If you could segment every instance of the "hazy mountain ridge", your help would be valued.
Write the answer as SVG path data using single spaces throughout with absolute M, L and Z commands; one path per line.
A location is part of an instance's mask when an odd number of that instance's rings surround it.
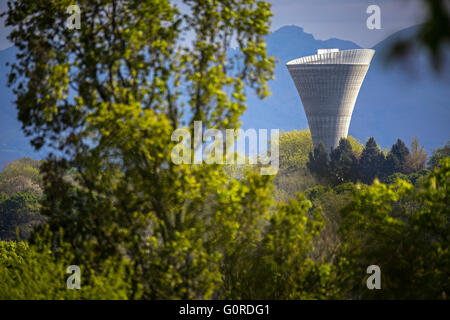
M 391 43 L 397 39 L 412 34 L 418 27 L 413 27 L 401 31 L 389 37 L 375 46 L 376 53 L 357 100 L 349 132 L 353 136 L 359 139 L 364 143 L 368 137 L 374 136 L 381 147 L 390 147 L 399 136 L 408 143 L 413 136 L 418 136 L 420 141 L 428 150 L 443 145 L 450 137 L 448 122 L 450 118 L 450 70 L 448 66 L 441 74 L 441 78 L 437 78 L 424 55 L 414 56 L 411 60 L 414 66 L 413 74 L 394 64 L 385 66 L 384 57 Z M 275 69 L 275 79 L 269 83 L 272 95 L 264 100 L 260 100 L 248 91 L 248 109 L 241 119 L 243 128 L 276 128 L 286 131 L 308 128 L 307 121 L 297 91 L 285 65 L 287 61 L 298 57 L 315 54 L 318 48 L 360 49 L 354 42 L 337 39 L 317 40 L 310 34 L 304 32 L 302 28 L 295 26 L 285 26 L 266 37 L 268 54 L 275 56 L 279 60 Z M 33 151 L 22 131 L 17 117 L 12 90 L 6 86 L 8 72 L 10 67 L 4 65 L 8 61 L 13 61 L 17 50 L 12 47 L 0 51 L 0 166 L 10 160 L 26 156 L 38 158 L 43 155 Z

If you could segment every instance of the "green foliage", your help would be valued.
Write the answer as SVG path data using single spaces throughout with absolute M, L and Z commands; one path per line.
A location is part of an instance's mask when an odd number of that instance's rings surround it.
M 410 171 L 408 167 L 407 162 L 410 156 L 410 151 L 402 140 L 398 139 L 396 143 L 393 145 L 386 158 L 384 173 L 385 177 L 397 172 L 409 175 Z
M 311 259 L 314 250 L 313 241 L 319 234 L 323 226 L 323 220 L 318 209 L 308 213 L 312 203 L 300 195 L 296 198 L 285 204 L 281 203 L 276 211 L 272 216 L 262 239 L 261 246 L 256 249 L 255 255 L 247 259 L 248 276 L 252 282 L 245 282 L 246 288 L 239 298 L 266 299 L 321 299 L 333 297 L 338 297 L 340 293 L 339 289 L 334 287 L 336 272 L 332 264 Z
M 244 91 L 250 86 L 261 99 L 268 95 L 267 82 L 273 75 L 274 59 L 267 55 L 264 39 L 270 30 L 270 3 L 253 0 L 183 0 L 187 13 L 181 13 L 173 1 L 77 1 L 82 10 L 82 28 L 71 30 L 65 27 L 67 1 L 24 0 L 10 3 L 5 24 L 13 29 L 9 38 L 20 51 L 9 76 L 9 84 L 14 87 L 19 117 L 36 150 L 45 147 L 53 152 L 40 167 L 43 177 L 42 183 L 35 164 L 25 160 L 2 173 L 2 179 L 15 188 L 0 194 L 7 215 L 20 218 L 23 207 L 34 212 L 38 197 L 21 179 L 11 184 L 13 178 L 20 176 L 42 186 L 45 194 L 40 211 L 46 218 L 46 224 L 38 225 L 28 243 L 1 243 L 0 248 L 0 273 L 7 280 L 0 283 L 0 297 L 12 299 L 205 299 L 214 298 L 315 299 L 348 297 L 348 289 L 358 293 L 358 286 L 349 280 L 361 279 L 360 268 L 375 257 L 382 260 L 388 286 L 386 297 L 403 295 L 406 260 L 414 261 L 411 290 L 424 284 L 423 296 L 434 297 L 448 291 L 444 274 L 448 261 L 448 164 L 432 174 L 420 192 L 404 181 L 391 186 L 376 184 L 356 192 L 355 198 L 348 204 L 354 185 L 341 183 L 356 180 L 355 167 L 363 146 L 351 139 L 343 140 L 330 156 L 330 171 L 336 188 L 318 187 L 307 192 L 312 202 L 300 194 L 296 200 L 274 202 L 273 177 L 259 175 L 246 166 L 226 168 L 216 165 L 175 165 L 171 160 L 172 132 L 183 126 L 193 135 L 194 122 L 202 120 L 205 127 L 220 129 L 239 127 L 239 119 L 246 107 Z M 307 130 L 284 134 L 280 141 L 281 171 L 276 179 L 280 198 L 289 198 L 297 189 L 311 187 L 316 181 L 305 170 L 312 144 Z M 65 285 L 66 267 L 75 264 L 82 268 L 82 290 L 68 290 Z M 407 157 L 399 141 L 391 152 L 393 170 L 403 169 Z M 341 222 L 335 210 L 346 204 L 340 236 L 333 236 Z M 182 40 L 188 35 L 192 41 L 188 45 Z M 228 50 L 236 42 L 238 50 Z M 293 180 L 303 175 L 297 185 Z
M 355 152 L 349 139 L 342 139 L 338 147 L 331 152 L 328 159 L 323 146 L 314 149 L 314 153 L 310 152 L 309 161 L 307 164 L 309 170 L 321 184 L 327 184 L 336 185 L 346 182 L 354 182 L 359 181 L 366 184 L 370 184 L 377 178 L 386 183 L 391 184 L 399 177 L 407 180 L 414 184 L 420 183 L 422 177 L 428 173 L 425 169 L 427 154 L 424 150 L 424 147 L 419 145 L 417 138 L 413 139 L 411 145 L 411 152 L 399 138 L 385 158 L 385 153 L 381 151 L 373 137 L 369 138 L 361 152 Z
M 305 169 L 308 161 L 308 154 L 313 151 L 313 147 L 311 135 L 309 129 L 299 131 L 295 130 L 289 132 L 285 132 L 280 136 L 279 143 L 280 167 L 281 170 L 292 171 L 298 169 Z
M 314 152 L 309 152 L 309 162 L 306 164 L 311 173 L 319 179 L 325 180 L 329 178 L 329 158 L 324 146 L 321 142 L 315 149 L 314 147 Z
M 369 187 L 364 187 L 356 192 L 353 200 L 342 210 L 343 222 L 340 229 L 341 237 L 345 240 L 343 248 L 344 254 L 350 263 L 348 271 L 349 279 L 359 279 L 369 265 L 379 265 L 382 273 L 382 290 L 366 290 L 364 281 L 352 281 L 353 293 L 363 298 L 434 299 L 446 298 L 450 288 L 449 276 L 448 272 L 450 265 L 449 238 L 448 240 L 449 229 L 450 159 L 446 158 L 441 163 L 442 167 L 430 174 L 422 186 L 417 189 L 407 182 L 400 180 L 389 186 L 377 183 Z
M 321 184 L 327 184 L 338 185 L 338 184 L 350 181 L 355 182 L 358 178 L 358 173 L 359 169 L 358 164 L 358 160 L 363 152 L 364 148 L 356 139 L 350 137 L 346 139 L 341 139 L 338 146 L 328 155 L 322 143 L 317 146 L 314 151 L 309 153 L 309 159 L 307 166 L 309 170 Z
M 373 137 L 369 138 L 363 151 L 359 163 L 359 178 L 362 182 L 367 184 L 371 184 L 375 178 L 382 176 L 382 171 L 385 159 L 384 155 L 376 143 L 375 139 Z
M 286 132 L 280 136 L 280 169 L 275 179 L 277 200 L 286 201 L 295 196 L 297 192 L 302 192 L 318 184 L 328 184 L 330 179 L 329 174 L 328 156 L 325 151 L 322 144 L 322 150 L 314 149 L 309 129 L 306 130 Z M 363 147 L 354 137 L 348 137 L 348 140 L 352 146 L 354 154 L 361 153 Z
M 314 208 L 320 208 L 325 222 L 325 225 L 320 234 L 315 241 L 314 245 L 315 249 L 314 256 L 318 259 L 324 259 L 328 261 L 334 261 L 339 258 L 336 255 L 337 250 L 341 244 L 341 240 L 338 233 L 338 229 L 341 221 L 340 209 L 350 202 L 356 186 L 352 183 L 344 183 L 333 188 L 326 186 L 319 185 L 305 191 L 305 195 L 312 203 Z
M 318 184 L 318 179 L 311 174 L 309 170 L 305 169 L 299 169 L 291 172 L 279 172 L 276 177 L 274 182 L 276 187 L 275 193 L 275 197 L 277 200 L 287 202 L 291 198 L 295 197 L 298 192 L 303 192 L 308 189 Z
M 23 158 L 16 160 L 6 164 L 4 168 L 0 174 L 0 182 L 17 176 L 24 176 L 32 180 L 36 184 L 40 184 L 42 180 L 39 172 L 39 168 L 42 162 L 38 160 L 34 160 L 30 158 Z
M 14 161 L 6 165 L 4 169 L 0 174 L 0 213 L 0 239 L 5 240 L 27 239 L 33 230 L 33 227 L 43 222 L 44 218 L 39 214 L 40 204 L 42 197 L 42 190 L 41 188 L 42 180 L 39 169 L 43 162 L 29 158 L 23 158 Z
M 245 85 L 252 87 L 260 98 L 268 96 L 267 81 L 272 78 L 274 59 L 267 56 L 264 38 L 269 32 L 270 3 L 252 0 L 225 1 L 185 0 L 187 14 L 181 13 L 173 1 L 133 1 L 122 3 L 106 0 L 76 2 L 82 9 L 82 28 L 71 30 L 65 27 L 67 1 L 46 1 L 45 5 L 29 0 L 10 5 L 6 24 L 13 28 L 9 38 L 21 51 L 18 61 L 11 69 L 10 85 L 16 86 L 17 105 L 25 133 L 33 136 L 32 145 L 39 150 L 43 145 L 65 156 L 48 158 L 43 168 L 45 195 L 42 210 L 57 238 L 60 227 L 64 229 L 64 239 L 71 244 L 74 255 L 90 270 L 101 270 L 106 259 L 130 256 L 132 275 L 130 297 L 137 298 L 140 291 L 143 298 L 210 298 L 221 279 L 219 267 L 222 248 L 214 242 L 212 230 L 219 219 L 224 227 L 231 225 L 239 230 L 245 226 L 233 221 L 238 213 L 254 208 L 245 201 L 261 194 L 258 179 L 230 179 L 218 166 L 198 166 L 176 165 L 171 162 L 172 131 L 184 125 L 193 132 L 194 121 L 202 120 L 205 127 L 220 129 L 239 126 L 239 116 L 245 111 Z M 220 205 L 223 198 L 232 199 L 232 207 L 222 214 Z M 236 42 L 240 55 L 229 56 L 232 40 Z M 193 40 L 188 46 L 181 41 L 189 33 Z M 72 182 L 65 178 L 70 170 L 75 170 Z M 31 75 L 18 79 L 17 74 Z
M 0 239 L 5 240 L 27 239 L 33 230 L 34 227 L 44 222 L 44 218 L 39 214 L 41 197 L 29 192 L 15 194 L 10 197 L 6 197 L 0 200 Z
M 402 173 L 395 173 L 391 175 L 384 179 L 383 178 L 383 183 L 388 184 L 393 184 L 399 179 L 406 181 L 416 186 L 420 186 L 424 181 L 424 178 L 431 172 L 427 170 L 421 170 L 421 171 L 413 173 L 406 175 Z
M 319 147 L 314 148 L 314 152 L 310 152 L 309 155 L 309 161 L 307 165 L 311 172 L 323 177 L 327 175 L 328 174 L 329 164 L 329 160 L 328 155 L 322 142 L 317 146 Z
M 0 273 L 2 277 L 0 284 L 0 299 L 17 300 L 30 300 L 51 299 L 55 300 L 64 299 L 127 299 L 128 286 L 125 277 L 125 264 L 119 264 L 106 261 L 103 270 L 96 274 L 80 265 L 81 271 L 81 289 L 67 289 L 66 281 L 70 274 L 66 273 L 68 267 L 76 262 L 66 250 L 68 246 L 62 246 L 57 250 L 53 252 L 46 242 L 42 241 L 41 245 L 29 246 L 27 242 L 0 241 Z
M 356 182 L 357 176 L 357 159 L 352 150 L 352 147 L 350 143 L 347 139 L 341 139 L 337 148 L 333 149 L 330 154 L 330 161 L 329 165 L 330 177 L 332 184 L 336 185 L 345 182 Z
M 433 170 L 437 167 L 438 167 L 440 162 L 442 158 L 450 157 L 450 142 L 449 140 L 444 146 L 433 151 L 432 155 L 428 161 L 428 165 L 429 169 Z
M 408 181 L 409 183 L 408 175 L 406 175 L 402 173 L 397 172 L 387 177 L 388 178 L 383 179 L 383 183 L 387 184 L 389 185 L 394 184 L 400 179 L 404 181 Z
M 408 172 L 418 172 L 421 170 L 425 169 L 425 165 L 427 161 L 428 156 L 428 152 L 424 151 L 424 146 L 420 146 L 417 137 L 414 137 L 411 143 L 411 152 L 407 160 L 406 161 L 406 167 L 408 168 Z
M 42 194 L 41 184 L 42 186 L 42 178 L 39 169 L 42 162 L 40 161 L 29 158 L 22 158 L 6 164 L 2 172 L 0 172 L 0 192 L 10 196 L 20 192 L 25 192 L 29 191 L 38 195 Z
M 349 135 L 346 139 L 347 139 L 350 144 L 352 148 L 352 150 L 356 158 L 360 158 L 361 155 L 364 149 L 364 145 L 355 138 Z
M 84 270 L 98 274 L 110 263 L 118 263 L 125 257 L 130 261 L 126 268 L 130 288 L 127 298 L 174 299 L 227 298 L 247 295 L 245 288 L 254 287 L 266 280 L 247 272 L 247 256 L 253 252 L 263 250 L 265 260 L 284 258 L 304 263 L 299 270 L 295 263 L 285 265 L 283 273 L 297 279 L 304 279 L 303 271 L 310 275 L 317 266 L 294 248 L 304 249 L 318 231 L 307 218 L 305 204 L 280 206 L 281 212 L 298 243 L 280 256 L 272 248 L 267 234 L 284 234 L 283 225 L 274 218 L 271 230 L 264 232 L 272 205 L 272 178 L 251 172 L 227 174 L 221 167 L 213 165 L 176 165 L 171 161 L 172 131 L 185 125 L 193 133 L 194 121 L 202 120 L 205 127 L 220 129 L 239 127 L 239 116 L 245 111 L 244 87 L 249 86 L 262 98 L 268 95 L 267 82 L 273 75 L 274 59 L 267 56 L 264 37 L 269 32 L 270 4 L 264 1 L 246 0 L 185 0 L 186 13 L 181 13 L 171 1 L 133 1 L 117 3 L 106 0 L 76 2 L 82 9 L 82 28 L 70 30 L 64 26 L 68 1 L 26 1 L 10 3 L 6 25 L 13 28 L 9 38 L 19 48 L 18 63 L 12 66 L 9 82 L 15 89 L 19 114 L 25 133 L 33 137 L 32 143 L 36 150 L 44 146 L 62 156 L 49 155 L 42 167 L 45 195 L 41 211 L 47 218 L 47 225 L 37 229 L 30 241 L 35 246 L 48 225 L 52 233 L 52 243 L 59 239 L 71 245 L 67 249 L 76 261 L 81 261 Z M 329 267 L 317 267 L 320 280 L 318 285 L 311 280 L 295 284 L 296 293 L 291 296 L 321 297 L 325 294 L 322 284 L 328 281 Z M 287 281 L 278 278 L 276 290 L 268 291 L 266 295 L 289 296 Z M 239 54 L 229 55 L 232 41 L 237 44 Z M 193 42 L 186 46 L 182 40 L 189 32 Z M 288 245 L 289 238 L 281 240 Z
M 280 137 L 279 147 L 280 161 L 280 170 L 293 171 L 307 168 L 307 164 L 309 160 L 309 154 L 314 151 L 311 135 L 309 128 L 304 130 L 295 130 L 288 132 L 284 132 Z M 359 157 L 364 148 L 364 147 L 356 138 L 349 136 L 347 139 L 352 147 L 355 156 Z

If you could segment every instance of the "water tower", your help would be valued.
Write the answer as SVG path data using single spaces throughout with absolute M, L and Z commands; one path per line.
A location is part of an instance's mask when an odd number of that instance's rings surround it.
M 293 79 L 302 101 L 315 147 L 322 141 L 328 153 L 338 146 L 340 138 L 346 138 L 347 136 L 352 114 L 357 97 L 375 51 L 370 49 L 343 50 L 335 49 L 319 49 L 316 55 L 303 57 L 289 61 L 286 65 Z

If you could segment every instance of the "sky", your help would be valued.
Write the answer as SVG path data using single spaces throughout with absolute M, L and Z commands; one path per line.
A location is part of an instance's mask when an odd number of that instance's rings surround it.
M 12 45 L 6 38 L 10 31 L 9 28 L 4 27 L 4 22 L 5 18 L 0 18 L 0 50 L 6 49 Z M 0 0 L 0 13 L 3 13 L 7 8 L 7 1 L 5 0 Z
M 421 0 L 269 0 L 272 4 L 272 10 L 273 14 L 271 31 L 274 31 L 285 25 L 296 25 L 304 28 L 305 32 L 313 34 L 316 39 L 325 40 L 332 38 L 336 38 L 353 41 L 362 47 L 368 48 L 373 46 L 393 33 L 411 26 L 421 23 L 425 12 Z M 366 12 L 368 5 L 379 5 L 381 14 L 381 30 L 369 30 L 365 24 L 369 16 Z M 10 30 L 4 27 L 4 19 L 0 19 L 0 51 L 12 45 L 6 38 Z M 0 13 L 7 9 L 7 0 L 0 0 Z
M 419 24 L 423 21 L 425 11 L 421 0 L 271 0 L 273 14 L 271 31 L 274 31 L 285 25 L 296 25 L 304 28 L 305 32 L 312 34 L 316 39 L 323 40 L 334 38 L 352 41 L 365 48 L 370 48 L 397 31 Z M 369 5 L 378 5 L 381 13 L 381 30 L 368 30 L 366 22 L 369 16 L 366 12 Z

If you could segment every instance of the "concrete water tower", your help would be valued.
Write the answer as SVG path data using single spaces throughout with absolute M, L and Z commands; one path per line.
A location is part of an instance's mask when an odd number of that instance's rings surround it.
M 293 79 L 302 101 L 311 133 L 314 146 L 317 147 L 320 142 L 324 144 L 328 153 L 339 144 L 339 139 L 347 137 L 352 114 L 357 97 L 375 51 L 370 49 L 343 50 L 335 49 L 319 49 L 316 55 L 303 57 L 289 61 L 286 65 Z

